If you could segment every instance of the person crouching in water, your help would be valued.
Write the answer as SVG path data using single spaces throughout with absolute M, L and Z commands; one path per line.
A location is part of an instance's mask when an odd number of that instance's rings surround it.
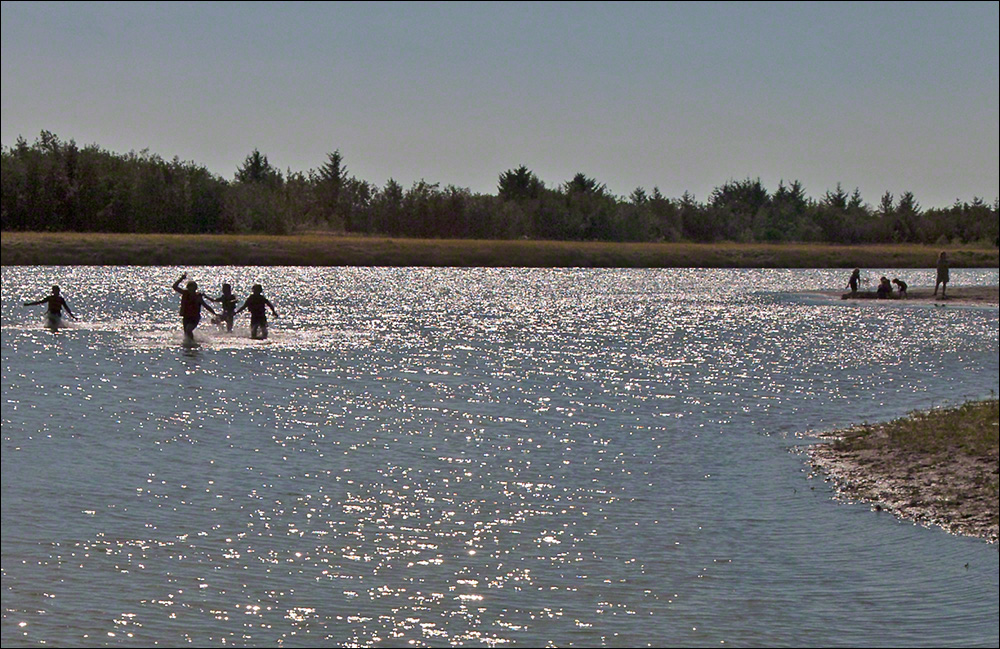
M 231 284 L 223 283 L 222 288 L 222 295 L 218 298 L 214 298 L 206 296 L 211 301 L 221 304 L 221 313 L 213 321 L 214 324 L 225 324 L 228 332 L 232 332 L 237 300 L 236 296 L 232 292 Z
M 43 304 L 47 304 L 47 321 L 49 328 L 54 329 L 58 328 L 62 322 L 62 312 L 63 308 L 75 321 L 77 319 L 70 309 L 64 298 L 60 294 L 60 289 L 58 285 L 52 286 L 50 295 L 37 301 L 31 302 L 25 302 L 23 306 L 33 306 Z
M 876 291 L 878 299 L 888 299 L 891 295 L 892 291 L 892 287 L 890 282 L 884 275 L 880 279 L 880 283 Z
M 193 331 L 198 326 L 201 316 L 201 309 L 204 308 L 214 315 L 218 315 L 205 301 L 205 294 L 197 292 L 197 284 L 193 281 L 188 281 L 184 289 L 180 288 L 180 283 L 187 278 L 186 272 L 180 276 L 173 285 L 173 289 L 181 294 L 180 314 L 182 319 L 184 333 L 186 340 L 194 340 Z
M 274 307 L 262 294 L 262 286 L 259 284 L 255 284 L 252 289 L 252 294 L 246 299 L 244 303 L 236 312 L 236 315 L 244 310 L 249 310 L 251 317 L 251 338 L 256 339 L 266 339 L 268 335 L 267 323 L 265 307 L 270 308 L 272 315 L 277 317 Z
M 903 281 L 898 278 L 894 278 L 891 283 L 896 284 L 898 289 L 898 293 L 900 298 L 907 298 L 907 283 Z

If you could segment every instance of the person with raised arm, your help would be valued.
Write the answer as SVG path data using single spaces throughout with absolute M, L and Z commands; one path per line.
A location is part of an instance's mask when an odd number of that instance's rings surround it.
M 198 326 L 201 316 L 201 308 L 206 309 L 214 315 L 218 315 L 205 301 L 205 297 L 203 293 L 198 292 L 196 282 L 188 281 L 184 289 L 180 287 L 180 283 L 188 277 L 184 272 L 175 282 L 172 287 L 177 292 L 181 294 L 181 303 L 180 310 L 185 338 L 189 341 L 194 341 L 193 331 Z

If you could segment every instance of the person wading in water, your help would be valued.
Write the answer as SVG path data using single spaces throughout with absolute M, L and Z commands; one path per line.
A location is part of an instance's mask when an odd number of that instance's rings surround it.
M 262 294 L 262 286 L 259 284 L 255 284 L 252 289 L 252 294 L 248 297 L 244 303 L 236 312 L 237 314 L 246 309 L 250 311 L 251 317 L 251 338 L 256 339 L 266 339 L 268 335 L 266 312 L 265 308 L 270 308 L 272 315 L 277 316 L 273 306 Z
M 206 296 L 211 301 L 221 304 L 222 313 L 213 320 L 213 324 L 225 325 L 228 332 L 232 332 L 237 301 L 236 296 L 232 293 L 232 289 L 230 283 L 222 283 L 222 295 L 218 298 L 214 298 Z
M 857 293 L 860 281 L 860 268 L 855 268 L 852 273 L 850 277 L 848 286 L 851 290 L 851 294 Z
M 186 272 L 180 276 L 173 285 L 173 289 L 181 294 L 181 300 L 180 313 L 182 320 L 185 338 L 188 342 L 194 340 L 193 333 L 201 318 L 201 309 L 204 308 L 214 315 L 218 315 L 205 301 L 205 296 L 197 291 L 197 284 L 193 281 L 188 281 L 184 289 L 180 288 L 180 283 L 187 278 Z
M 47 304 L 47 321 L 50 328 L 55 329 L 62 325 L 62 312 L 63 308 L 75 321 L 77 319 L 70 309 L 64 298 L 60 294 L 60 290 L 59 286 L 52 286 L 50 295 L 37 301 L 24 303 L 24 306 L 33 306 L 43 304 Z

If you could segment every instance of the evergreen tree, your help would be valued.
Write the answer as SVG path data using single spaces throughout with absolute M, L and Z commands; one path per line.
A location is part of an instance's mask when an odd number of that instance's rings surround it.
M 269 163 L 266 155 L 261 154 L 259 150 L 254 149 L 252 153 L 247 156 L 243 164 L 237 170 L 235 176 L 236 181 L 240 183 L 260 183 L 272 185 L 276 185 L 282 183 L 282 177 L 280 172 Z
M 347 180 L 347 169 L 343 165 L 343 159 L 338 149 L 332 153 L 327 153 L 327 162 L 321 166 L 313 179 L 317 205 L 317 214 L 328 225 L 335 224 L 347 228 L 343 217 L 344 207 L 340 203 L 342 191 Z
M 498 185 L 498 196 L 503 200 L 520 200 L 537 199 L 544 186 L 534 173 L 522 164 L 516 170 L 508 170 L 500 175 Z

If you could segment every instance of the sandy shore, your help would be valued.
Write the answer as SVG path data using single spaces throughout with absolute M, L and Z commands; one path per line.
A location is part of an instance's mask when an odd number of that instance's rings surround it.
M 993 543 L 998 541 L 998 520 L 1000 516 L 997 492 L 998 468 L 996 401 L 990 407 L 987 402 L 966 405 L 956 409 L 915 414 L 903 419 L 877 425 L 863 425 L 821 436 L 832 441 L 811 446 L 807 450 L 812 466 L 834 483 L 840 498 L 869 503 L 873 510 L 890 512 L 903 519 L 926 525 L 938 526 L 951 533 L 979 537 Z M 974 427 L 977 441 L 970 445 L 957 441 L 963 409 L 977 409 Z M 912 434 L 923 435 L 929 428 L 939 438 L 930 444 L 912 442 Z
M 982 286 L 966 287 L 948 287 L 946 296 L 942 296 L 940 290 L 935 296 L 933 287 L 911 287 L 906 298 L 900 298 L 895 294 L 890 298 L 894 301 L 922 303 L 934 303 L 940 305 L 968 305 L 972 304 L 993 305 L 1000 304 L 1000 286 Z M 853 301 L 876 300 L 875 291 L 860 291 L 854 294 L 837 290 L 820 291 L 819 294 L 829 297 Z

